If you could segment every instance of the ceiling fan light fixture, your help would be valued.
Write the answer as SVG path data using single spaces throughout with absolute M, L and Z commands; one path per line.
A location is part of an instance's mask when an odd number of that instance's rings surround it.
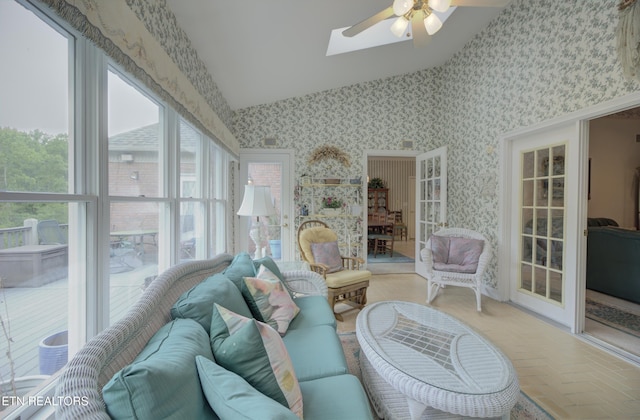
M 451 4 L 451 0 L 429 0 L 428 3 L 429 7 L 434 10 L 440 12 L 446 12 L 449 8 Z
M 393 3 L 392 7 L 394 12 L 397 16 L 402 16 L 409 12 L 413 7 L 415 1 L 411 0 L 394 0 Z
M 409 20 L 404 16 L 399 16 L 391 26 L 390 29 L 393 34 L 397 37 L 399 38 L 403 36 L 408 26 L 409 22 Z
M 443 24 L 441 20 L 434 13 L 430 13 L 424 21 L 424 24 L 428 34 L 433 35 L 440 30 Z

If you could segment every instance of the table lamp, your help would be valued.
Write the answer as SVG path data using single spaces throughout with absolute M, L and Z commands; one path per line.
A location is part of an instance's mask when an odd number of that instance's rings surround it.
M 273 205 L 269 186 L 259 186 L 248 184 L 245 188 L 243 200 L 237 214 L 243 216 L 257 217 L 257 223 L 252 222 L 249 235 L 255 244 L 256 249 L 254 258 L 263 258 L 261 223 L 259 217 L 264 216 L 272 215 L 276 214 L 276 210 Z

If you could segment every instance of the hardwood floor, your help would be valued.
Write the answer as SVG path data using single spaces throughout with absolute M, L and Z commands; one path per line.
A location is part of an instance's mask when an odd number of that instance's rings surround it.
M 448 287 L 434 300 L 432 306 L 460 319 L 482 333 L 500 348 L 511 360 L 518 374 L 521 389 L 531 398 L 555 418 L 604 419 L 623 419 L 640 418 L 640 366 L 628 362 L 511 305 L 483 296 L 482 301 L 483 311 L 479 313 L 475 310 L 475 297 L 472 291 L 466 288 Z M 380 274 L 373 276 L 368 292 L 369 303 L 385 300 L 400 300 L 426 304 L 426 281 L 416 274 Z M 344 312 L 344 322 L 338 322 L 339 332 L 354 331 L 358 310 Z M 412 249 L 413 241 L 407 241 L 406 246 Z

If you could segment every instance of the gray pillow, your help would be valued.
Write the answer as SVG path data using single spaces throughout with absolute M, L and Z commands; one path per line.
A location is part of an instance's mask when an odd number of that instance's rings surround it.
M 344 268 L 337 241 L 329 242 L 311 243 L 311 249 L 315 262 L 321 264 L 328 266 L 327 274 L 343 270 Z

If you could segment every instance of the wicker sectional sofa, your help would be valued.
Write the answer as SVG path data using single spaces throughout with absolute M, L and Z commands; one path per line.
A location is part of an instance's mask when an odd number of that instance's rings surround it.
M 66 419 L 101 418 L 276 418 L 339 419 L 347 418 L 372 419 L 369 402 L 361 384 L 356 377 L 349 374 L 345 358 L 336 329 L 336 322 L 327 300 L 327 289 L 322 277 L 310 271 L 280 271 L 271 260 L 252 261 L 245 252 L 234 256 L 223 254 L 209 260 L 188 262 L 170 268 L 151 282 L 140 299 L 123 318 L 87 342 L 70 361 L 59 378 L 56 393 L 67 401 L 82 401 L 78 404 L 59 405 L 55 418 Z M 258 391 L 237 372 L 225 369 L 219 361 L 253 354 L 256 345 L 237 345 L 243 341 L 228 339 L 236 332 L 221 335 L 226 340 L 224 351 L 214 346 L 214 325 L 222 319 L 223 306 L 233 313 L 252 311 L 251 303 L 238 288 L 245 277 L 254 275 L 261 263 L 279 276 L 299 310 L 281 339 L 293 369 L 295 380 L 283 382 L 298 391 L 301 400 L 297 417 L 291 407 Z M 258 325 L 279 337 L 276 331 L 248 318 L 240 317 L 245 324 Z M 259 357 L 249 356 L 249 363 L 258 363 Z M 211 323 L 211 331 L 203 328 Z

